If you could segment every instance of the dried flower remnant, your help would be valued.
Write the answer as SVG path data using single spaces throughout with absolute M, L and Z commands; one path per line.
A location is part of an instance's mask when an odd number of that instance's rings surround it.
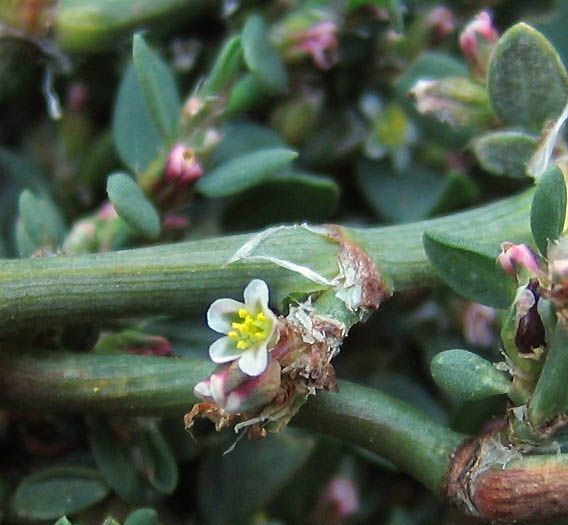
M 338 27 L 335 22 L 328 20 L 319 23 L 307 30 L 297 33 L 294 38 L 295 43 L 291 47 L 291 51 L 302 52 L 310 55 L 317 66 L 321 69 L 329 69 L 339 60 L 337 35 Z
M 209 354 L 214 363 L 224 363 L 237 361 L 241 371 L 250 376 L 258 376 L 265 370 L 268 364 L 268 358 L 269 346 L 273 346 L 278 337 L 278 321 L 275 315 L 268 306 L 269 294 L 268 287 L 264 281 L 254 278 L 244 290 L 244 303 L 227 298 L 219 299 L 212 303 L 207 313 L 208 326 L 215 331 L 226 335 L 213 343 L 209 349 Z

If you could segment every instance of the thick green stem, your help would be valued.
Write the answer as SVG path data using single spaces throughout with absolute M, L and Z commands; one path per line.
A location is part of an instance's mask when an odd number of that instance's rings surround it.
M 194 385 L 210 373 L 213 366 L 209 361 L 124 355 L 64 354 L 60 353 L 38 354 L 0 352 L 0 398 L 4 405 L 21 410 L 166 416 L 176 415 L 181 417 L 196 400 L 192 391 Z M 330 435 L 365 448 L 390 460 L 438 494 L 451 456 L 464 437 L 433 422 L 420 412 L 403 402 L 374 390 L 346 382 L 340 382 L 340 393 L 321 393 L 311 399 L 294 420 L 294 424 Z
M 287 270 L 268 260 L 243 260 L 229 265 L 225 264 L 254 234 L 246 234 L 117 252 L 79 256 L 62 256 L 0 261 L 0 333 L 67 322 L 138 315 L 175 314 L 202 311 L 215 297 L 238 296 L 251 278 L 261 278 L 269 283 L 274 297 L 281 299 L 291 292 L 308 292 L 321 287 L 295 272 Z M 428 221 L 390 227 L 348 230 L 348 235 L 362 246 L 375 262 L 385 280 L 393 286 L 395 291 L 432 284 L 437 278 L 424 253 L 421 236 L 426 228 L 432 228 L 497 247 L 504 240 L 515 242 L 527 241 L 531 238 L 528 219 L 532 190 L 520 195 L 473 210 Z M 337 243 L 301 227 L 277 230 L 266 237 L 254 251 L 254 255 L 266 255 L 306 266 L 329 278 L 337 276 Z

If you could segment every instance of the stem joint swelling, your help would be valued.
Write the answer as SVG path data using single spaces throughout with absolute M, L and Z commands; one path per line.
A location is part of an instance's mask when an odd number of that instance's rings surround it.
M 443 496 L 446 501 L 462 512 L 473 517 L 488 520 L 494 523 L 520 523 L 541 522 L 566 515 L 568 511 L 568 454 L 542 455 L 524 455 L 503 441 L 499 431 L 472 439 L 466 439 L 452 456 L 444 481 Z

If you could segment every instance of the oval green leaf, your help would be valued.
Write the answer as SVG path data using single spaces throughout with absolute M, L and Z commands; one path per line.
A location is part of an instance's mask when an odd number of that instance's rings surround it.
M 474 142 L 473 149 L 478 162 L 484 170 L 495 175 L 501 175 L 516 178 L 527 178 L 527 164 L 538 146 L 538 139 L 527 133 L 516 131 L 498 131 L 488 133 L 482 136 Z
M 21 194 L 19 200 L 19 211 L 21 220 L 25 231 L 31 241 L 35 244 L 36 248 L 40 248 L 45 247 L 54 249 L 63 241 L 66 230 L 62 216 L 57 208 L 47 195 L 36 197 L 30 190 L 24 190 Z
M 225 109 L 225 117 L 231 118 L 238 114 L 254 108 L 265 99 L 268 93 L 263 84 L 251 73 L 245 73 L 234 85 L 231 90 Z
M 515 297 L 515 283 L 496 263 L 497 254 L 485 246 L 447 234 L 429 230 L 424 233 L 423 241 L 426 253 L 439 278 L 458 293 L 476 302 L 497 308 L 507 308 Z
M 549 242 L 558 239 L 563 232 L 566 214 L 566 209 L 567 191 L 564 176 L 562 171 L 557 165 L 551 165 L 544 173 L 538 183 L 532 203 L 530 218 L 531 230 L 539 251 L 545 256 L 547 255 Z
M 307 460 L 314 447 L 314 442 L 310 439 L 298 439 L 281 434 L 259 441 L 242 440 L 230 454 L 222 455 L 223 449 L 212 450 L 200 462 L 200 468 L 197 479 L 198 495 L 198 503 L 206 522 L 212 524 L 247 523 L 254 513 L 264 507 L 284 484 L 288 482 Z
M 154 121 L 146 102 L 144 93 L 135 69 L 132 64 L 127 69 L 121 82 L 115 104 L 112 124 L 114 141 L 121 160 L 135 173 L 142 173 L 158 155 L 164 146 L 164 141 Z
M 136 437 L 136 444 L 140 451 L 142 459 L 144 472 L 152 485 L 160 492 L 166 494 L 171 494 L 176 488 L 178 481 L 178 472 L 176 460 L 172 451 L 169 445 L 160 431 L 157 427 L 151 427 L 138 433 Z
M 438 386 L 451 396 L 459 400 L 474 401 L 497 395 L 508 393 L 512 384 L 508 376 L 503 372 L 497 370 L 493 364 L 476 354 L 462 349 L 452 349 L 437 354 L 431 362 L 430 368 L 433 377 Z
M 35 472 L 22 480 L 12 498 L 12 509 L 18 517 L 31 520 L 43 520 L 56 519 L 64 515 L 74 514 L 90 507 L 105 498 L 110 491 L 102 477 L 95 469 L 79 466 L 59 466 L 46 468 Z
M 308 221 L 313 222 L 321 222 L 327 220 L 338 206 L 340 189 L 331 178 L 295 171 L 274 178 L 247 190 L 231 201 L 223 213 L 223 224 L 228 231 L 240 231 L 255 230 L 274 224 Z M 254 213 L 241 214 L 242 209 L 254 209 Z
M 146 505 L 148 497 L 152 492 L 151 486 L 139 475 L 134 464 L 129 450 L 110 429 L 105 421 L 99 418 L 92 418 L 90 422 L 88 437 L 92 455 L 99 470 L 107 484 L 124 500 L 133 505 Z
M 496 114 L 506 125 L 521 126 L 529 130 L 540 132 L 546 120 L 557 118 L 562 111 L 568 99 L 568 76 L 559 56 L 548 40 L 540 33 L 526 24 L 519 23 L 505 32 L 497 44 L 491 56 L 488 69 L 488 90 L 491 104 Z
M 140 508 L 130 513 L 124 522 L 124 525 L 159 525 L 159 521 L 157 512 L 151 508 Z
M 160 219 L 158 213 L 152 204 L 146 197 L 143 191 L 133 179 L 124 173 L 116 173 L 109 176 L 107 183 L 107 194 L 117 213 L 129 226 L 139 233 L 149 238 L 157 238 L 160 233 Z
M 261 182 L 274 173 L 282 169 L 299 155 L 294 151 L 284 148 L 269 148 L 239 156 L 217 167 L 199 180 L 196 187 L 200 192 L 209 197 L 223 197 L 238 193 Z
M 254 14 L 249 16 L 245 24 L 242 35 L 242 43 L 245 63 L 249 69 L 255 76 L 266 88 L 275 93 L 282 93 L 286 91 L 288 82 L 286 70 L 282 61 L 276 50 L 269 39 L 267 28 L 263 19 L 260 15 Z
M 149 48 L 141 34 L 135 34 L 133 40 L 133 63 L 143 92 L 144 98 L 156 127 L 164 139 L 170 138 L 175 131 L 180 113 L 181 102 L 174 77 L 165 62 Z

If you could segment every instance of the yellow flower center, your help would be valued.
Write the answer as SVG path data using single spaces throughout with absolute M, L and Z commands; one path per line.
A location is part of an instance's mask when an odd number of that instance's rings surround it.
M 270 328 L 270 322 L 262 312 L 259 313 L 254 316 L 245 308 L 240 308 L 237 314 L 241 322 L 232 322 L 232 329 L 228 334 L 229 337 L 236 340 L 236 347 L 241 350 L 246 350 L 252 345 L 264 340 L 268 335 Z

